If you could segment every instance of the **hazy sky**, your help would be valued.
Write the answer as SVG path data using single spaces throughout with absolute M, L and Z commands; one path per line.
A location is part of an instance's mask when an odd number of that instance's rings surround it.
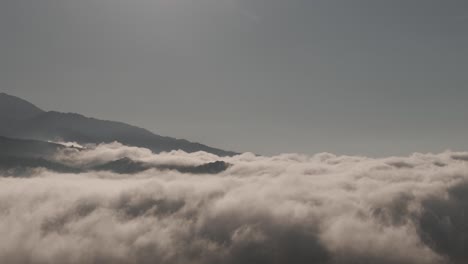
M 123 121 L 147 128 L 159 134 L 188 139 L 227 149 L 268 154 L 284 152 L 298 152 L 313 153 L 325 151 L 343 154 L 389 155 L 418 151 L 467 150 L 468 143 L 468 1 L 428 0 L 318 0 L 38 0 L 0 0 L 0 90 L 30 100 L 44 109 L 79 113 L 100 118 Z

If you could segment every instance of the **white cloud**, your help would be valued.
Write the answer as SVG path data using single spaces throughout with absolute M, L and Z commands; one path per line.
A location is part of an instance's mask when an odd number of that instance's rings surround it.
M 217 175 L 196 175 L 154 170 L 131 175 L 96 172 L 77 174 L 65 174 L 39 170 L 30 178 L 0 178 L 0 259 L 2 263 L 270 263 L 464 263 L 468 260 L 467 246 L 464 242 L 468 235 L 464 209 L 468 207 L 468 153 L 414 154 L 408 157 L 392 157 L 380 159 L 322 154 L 311 156 L 296 154 L 285 154 L 273 157 L 256 156 L 248 153 L 233 157 L 220 157 L 201 152 L 190 154 L 178 151 L 156 155 L 144 149 L 114 143 L 99 145 L 90 149 L 64 153 L 56 159 L 72 164 L 96 164 L 125 157 L 157 164 L 170 164 L 196 165 L 223 159 L 233 165 L 227 170 Z

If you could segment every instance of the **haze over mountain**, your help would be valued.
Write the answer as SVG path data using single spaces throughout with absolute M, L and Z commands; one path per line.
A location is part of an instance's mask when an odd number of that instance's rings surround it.
M 127 156 L 114 160 L 98 162 L 97 164 L 92 163 L 74 164 L 70 164 L 66 161 L 60 159 L 61 156 L 81 152 L 92 151 L 94 147 L 88 148 L 83 148 L 71 147 L 58 144 L 33 140 L 13 139 L 0 136 L 0 173 L 15 177 L 25 177 L 31 174 L 31 169 L 45 169 L 51 171 L 63 173 L 83 173 L 91 171 L 106 171 L 124 174 L 133 174 L 152 169 L 156 169 L 164 171 L 170 170 L 182 173 L 199 174 L 217 174 L 222 172 L 229 168 L 230 164 L 222 161 L 217 161 L 205 163 L 198 165 L 183 165 L 170 163 L 162 164 L 154 164 L 147 162 L 133 160 Z
M 0 118 L 6 118 L 14 120 L 24 120 L 35 116 L 43 112 L 43 110 L 28 102 L 20 98 L 8 95 L 4 93 L 0 93 Z
M 23 176 L 28 174 L 28 169 L 33 168 L 44 168 L 52 171 L 63 172 L 78 172 L 78 170 L 51 160 L 53 156 L 66 148 L 65 146 L 58 144 L 33 140 L 24 140 L 7 138 L 0 136 L 0 172 L 7 170 L 9 175 L 19 175 Z
M 335 264 L 353 263 L 466 264 L 468 259 L 466 213 L 468 202 L 468 153 L 447 151 L 439 154 L 416 153 L 407 157 L 370 158 L 359 156 L 337 156 L 326 152 L 310 156 L 292 153 L 269 157 L 247 153 L 231 156 L 229 152 L 186 141 L 156 135 L 144 129 L 122 123 L 95 119 L 72 113 L 45 112 L 27 101 L 1 93 L 0 145 L 0 233 L 5 234 L 0 241 L 0 263 L 60 263 L 79 264 L 86 263 L 137 263 L 198 264 L 223 263 L 230 264 L 253 263 L 312 263 Z M 69 142 L 57 144 L 39 140 L 60 140 Z M 71 145 L 76 141 L 84 146 Z
M 262 264 L 305 263 L 337 264 L 360 263 L 405 264 L 466 264 L 468 260 L 466 212 L 468 201 L 468 152 L 446 152 L 438 154 L 416 154 L 406 157 L 373 158 L 354 156 L 337 156 L 326 152 L 310 156 L 291 153 L 272 157 L 260 156 L 249 153 L 227 157 L 220 157 L 205 152 L 191 153 L 176 151 L 154 154 L 149 149 L 127 146 L 115 142 L 84 147 L 59 146 L 51 159 L 0 157 L 0 262 L 10 264 L 93 264 L 97 263 L 232 264 L 257 263 Z M 42 144 L 53 151 L 56 145 L 36 141 L 0 138 L 0 152 L 17 147 L 32 156 L 40 154 L 34 147 Z
M 3 93 L 0 93 L 0 136 L 27 139 L 33 139 L 45 141 L 51 140 L 56 141 L 76 142 L 81 144 L 92 143 L 96 144 L 117 141 L 123 144 L 140 147 L 147 148 L 157 153 L 164 151 L 181 150 L 191 153 L 192 152 L 203 151 L 222 156 L 227 156 L 236 154 L 236 153 L 215 148 L 198 143 L 191 142 L 183 139 L 178 139 L 157 135 L 145 129 L 119 122 L 108 121 L 91 118 L 75 113 L 63 113 L 52 111 L 45 111 L 32 104 L 20 98 Z
M 0 157 L 8 156 L 17 157 L 33 158 L 46 157 L 52 156 L 60 150 L 65 148 L 65 146 L 58 144 L 33 140 L 23 140 L 8 138 L 0 136 Z
M 468 264 L 468 0 L 353 0 L 0 0 L 0 264 Z

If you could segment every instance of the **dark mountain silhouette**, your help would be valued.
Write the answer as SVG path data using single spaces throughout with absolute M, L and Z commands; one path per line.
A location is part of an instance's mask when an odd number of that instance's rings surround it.
M 154 165 L 136 161 L 134 161 L 128 158 L 125 158 L 107 163 L 90 168 L 82 167 L 73 167 L 59 162 L 41 158 L 16 157 L 8 156 L 0 156 L 0 171 L 4 174 L 1 176 L 23 177 L 27 177 L 31 169 L 37 169 L 41 168 L 56 172 L 65 173 L 82 173 L 92 171 L 108 171 L 123 174 L 133 174 L 145 171 L 153 168 L 163 170 L 174 170 L 182 173 L 199 174 L 217 174 L 222 172 L 229 168 L 230 164 L 220 161 L 204 164 L 197 166 L 160 165 Z
M 201 174 L 217 174 L 224 171 L 229 168 L 230 164 L 222 161 L 218 161 L 207 163 L 197 166 L 187 166 L 168 164 L 161 165 L 157 165 L 136 161 L 129 158 L 124 158 L 117 160 L 93 167 L 91 170 L 104 171 L 110 171 L 123 174 L 129 174 L 136 173 L 148 170 L 153 168 L 161 170 L 174 170 L 178 171 L 182 173 Z
M 133 160 L 127 157 L 95 166 L 89 166 L 86 164 L 76 167 L 65 164 L 55 159 L 54 154 L 61 150 L 73 147 L 68 147 L 57 144 L 32 140 L 13 139 L 0 136 L 0 170 L 7 175 L 18 177 L 25 177 L 29 175 L 30 169 L 44 168 L 52 171 L 64 173 L 78 173 L 90 171 L 110 171 L 122 174 L 131 174 L 141 172 L 153 168 L 161 170 L 175 170 L 182 173 L 203 174 L 217 174 L 227 169 L 231 165 L 222 161 L 218 161 L 197 166 L 185 166 L 170 164 L 159 164 L 157 165 Z
M 0 157 L 4 157 L 9 156 L 9 157 L 28 158 L 46 158 L 51 156 L 61 149 L 65 148 L 64 146 L 57 144 L 45 142 L 34 140 L 24 140 L 8 138 L 0 136 Z
M 28 176 L 28 170 L 33 169 L 43 168 L 52 171 L 63 173 L 76 173 L 83 172 L 83 170 L 78 168 L 74 168 L 63 164 L 42 158 L 15 157 L 5 156 L 0 156 L 0 171 L 3 171 L 6 176 Z
M 144 129 L 119 122 L 101 120 L 93 118 L 89 118 L 76 113 L 62 113 L 53 111 L 45 112 L 32 104 L 16 97 L 1 93 L 0 96 L 0 136 L 28 139 L 33 139 L 46 141 L 53 140 L 74 141 L 82 144 L 91 143 L 109 143 L 115 141 L 128 145 L 147 148 L 157 153 L 164 151 L 181 150 L 188 152 L 204 151 L 222 156 L 226 156 L 235 155 L 235 152 L 227 151 L 210 147 L 199 143 L 190 142 L 186 140 L 160 136 Z
M 54 154 L 67 147 L 57 144 L 32 140 L 25 140 L 0 137 L 0 171 L 3 171 L 6 175 L 17 176 L 23 176 L 27 175 L 30 169 L 43 168 L 53 171 L 65 173 L 76 173 L 80 171 L 79 169 L 69 167 L 69 166 L 52 161 Z
M 222 172 L 229 168 L 232 165 L 223 161 L 216 161 L 214 162 L 207 163 L 197 166 L 191 166 L 169 165 L 161 165 L 157 167 L 159 169 L 174 170 L 178 171 L 182 173 L 201 174 L 217 174 Z
M 93 167 L 92 170 L 101 171 L 111 171 L 116 173 L 125 174 L 131 174 L 140 172 L 145 171 L 152 168 L 152 166 L 148 164 L 142 162 L 134 161 L 131 159 L 126 157 L 121 159 L 113 161 L 100 165 Z
M 32 104 L 22 99 L 4 93 L 0 93 L 0 119 L 23 120 L 36 116 L 44 111 Z

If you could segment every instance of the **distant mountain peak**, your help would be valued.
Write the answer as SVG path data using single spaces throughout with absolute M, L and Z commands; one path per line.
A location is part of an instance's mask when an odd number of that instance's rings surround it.
M 0 136 L 47 141 L 50 140 L 58 140 L 72 142 L 76 142 L 81 144 L 94 143 L 108 143 L 117 141 L 125 145 L 147 148 L 157 153 L 165 151 L 180 150 L 191 152 L 203 151 L 215 154 L 221 156 L 230 156 L 235 155 L 238 153 L 210 147 L 202 144 L 174 138 L 157 135 L 145 129 L 120 122 L 101 120 L 84 116 L 80 114 L 72 113 L 64 113 L 53 111 L 46 112 L 34 105 L 20 98 L 3 93 L 0 93 Z
M 33 104 L 29 102 L 18 97 L 14 96 L 1 92 L 0 95 L 0 117 L 5 118 L 12 120 L 23 120 L 34 117 L 39 114 L 45 112 Z

